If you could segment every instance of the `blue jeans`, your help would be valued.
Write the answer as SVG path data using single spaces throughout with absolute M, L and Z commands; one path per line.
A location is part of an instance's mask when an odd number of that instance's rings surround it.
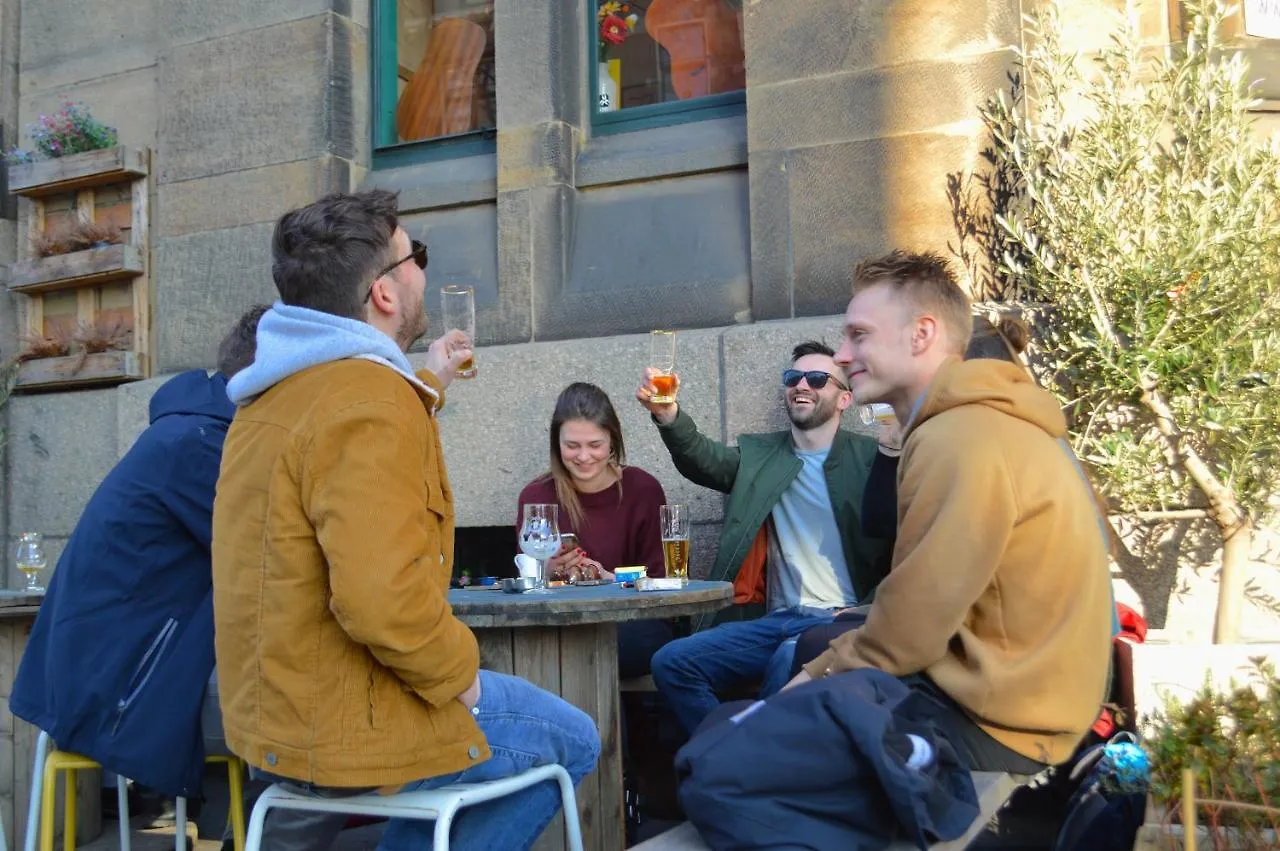
M 755 620 L 725 623 L 691 636 L 670 642 L 657 651 L 652 660 L 652 675 L 656 686 L 670 704 L 687 733 L 692 734 L 706 716 L 720 704 L 716 691 L 762 680 L 761 698 L 779 691 L 788 681 L 797 637 L 807 629 L 832 622 L 834 611 L 802 608 L 777 610 Z
M 575 784 L 594 769 L 600 752 L 600 738 L 594 722 L 582 711 L 554 695 L 517 677 L 481 670 L 481 695 L 473 712 L 492 753 L 491 759 L 460 772 L 418 781 L 406 785 L 401 791 L 428 790 L 455 783 L 478 783 L 507 777 L 534 767 L 555 763 L 565 768 Z M 529 849 L 560 809 L 559 787 L 551 780 L 512 795 L 461 810 L 454 820 L 449 847 L 458 851 L 488 851 L 492 849 Z M 395 818 L 389 820 L 378 847 L 379 851 L 424 851 L 433 845 L 433 822 Z M 304 844 L 282 834 L 278 845 L 268 843 L 274 818 L 269 818 L 264 828 L 263 848 L 323 848 L 341 826 L 342 816 L 335 826 L 310 825 L 311 842 Z M 364 791 L 330 789 L 292 783 L 292 787 L 325 797 Z M 282 833 L 290 832 L 291 820 L 281 819 Z

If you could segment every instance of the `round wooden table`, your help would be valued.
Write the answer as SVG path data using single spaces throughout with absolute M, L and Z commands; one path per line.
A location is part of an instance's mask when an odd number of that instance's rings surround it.
M 617 653 L 617 623 L 624 621 L 668 619 L 719 610 L 731 604 L 733 589 L 728 582 L 691 581 L 681 591 L 639 592 L 616 585 L 551 589 L 548 594 L 507 594 L 489 587 L 449 591 L 449 601 L 456 616 L 473 629 L 479 644 L 483 669 L 519 676 L 559 696 L 588 713 L 596 721 L 603 742 L 598 768 L 578 786 L 578 801 L 585 850 L 620 851 L 625 846 Z M 563 849 L 563 824 L 558 816 L 536 844 L 535 849 Z

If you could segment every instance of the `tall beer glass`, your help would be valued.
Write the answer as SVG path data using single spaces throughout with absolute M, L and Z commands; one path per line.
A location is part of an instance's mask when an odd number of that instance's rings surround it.
M 676 577 L 687 582 L 690 549 L 689 542 L 689 515 L 688 506 L 682 504 L 660 505 L 660 526 L 666 572 L 667 577 Z

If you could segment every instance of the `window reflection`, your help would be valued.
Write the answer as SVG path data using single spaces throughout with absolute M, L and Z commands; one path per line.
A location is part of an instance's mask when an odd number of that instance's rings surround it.
M 597 110 L 601 112 L 672 101 L 680 101 L 745 89 L 745 66 L 743 48 L 742 0 L 590 0 L 596 7 L 596 34 L 599 56 Z
M 493 16 L 493 0 L 397 0 L 397 91 L 396 126 L 398 141 L 404 142 L 449 136 L 495 127 L 495 98 Z

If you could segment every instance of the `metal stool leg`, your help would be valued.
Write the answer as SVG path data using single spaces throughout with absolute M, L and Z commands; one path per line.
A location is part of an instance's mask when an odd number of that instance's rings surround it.
M 435 822 L 432 851 L 448 851 L 450 833 L 453 819 L 457 811 L 457 803 L 455 800 L 452 805 L 441 810 L 437 815 Z
M 76 787 L 76 776 L 78 772 L 74 769 L 69 768 L 64 771 L 64 851 L 75 851 L 77 820 L 76 806 L 77 802 Z
M 229 777 L 229 789 L 231 798 L 230 809 L 230 816 L 232 824 L 235 851 L 245 851 L 245 843 L 244 788 L 244 763 L 238 759 L 232 759 L 227 762 Z
M 116 777 L 118 808 L 118 821 L 120 844 L 121 851 L 130 851 L 131 838 L 129 809 L 128 804 L 128 780 L 117 773 Z
M 255 805 L 252 811 L 248 827 L 245 843 L 245 851 L 260 851 L 263 829 L 265 818 L 271 806 L 268 795 L 264 794 Z
M 187 845 L 186 827 L 187 823 L 186 807 L 187 801 L 185 797 L 177 797 L 175 804 L 175 851 L 186 851 Z
M 44 731 L 40 731 L 37 740 L 33 762 L 32 777 L 24 843 L 24 851 L 36 851 L 41 822 L 41 804 L 43 792 L 43 781 L 46 759 L 49 746 L 49 737 Z
M 38 826 L 40 837 L 40 851 L 53 851 L 55 806 L 56 798 L 56 772 L 49 772 L 46 767 L 42 772 L 41 797 L 40 813 Z
M 566 771 L 562 770 L 557 775 L 557 781 L 560 788 L 566 835 L 566 845 L 567 851 L 583 851 L 583 846 L 575 791 L 572 780 Z

